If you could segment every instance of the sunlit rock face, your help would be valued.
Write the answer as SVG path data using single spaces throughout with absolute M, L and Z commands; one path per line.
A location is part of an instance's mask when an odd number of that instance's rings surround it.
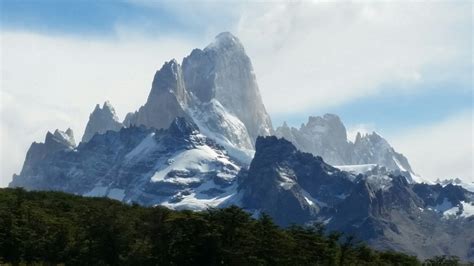
M 290 127 L 285 123 L 276 129 L 275 134 L 290 141 L 299 149 L 320 156 L 328 163 L 334 165 L 356 165 L 375 164 L 385 167 L 390 170 L 397 170 L 409 173 L 411 178 L 414 173 L 407 159 L 401 154 L 396 152 L 384 138 L 374 132 L 370 134 L 362 135 L 358 133 L 354 142 L 348 141 L 346 129 L 339 117 L 333 114 L 326 114 L 323 116 L 309 117 L 308 122 L 299 128 Z
M 245 163 L 249 163 L 253 153 L 255 139 L 260 135 L 270 135 L 272 131 L 271 121 L 262 101 L 251 62 L 239 40 L 230 33 L 221 33 L 216 37 L 215 41 L 202 50 L 196 48 L 183 61 L 181 66 L 175 59 L 168 62 L 156 73 L 147 102 L 136 112 L 128 114 L 124 122 L 125 126 L 136 125 L 142 125 L 159 129 L 164 128 L 176 117 L 185 117 L 198 125 L 202 133 L 225 147 L 234 156 Z
M 315 117 L 311 116 L 306 124 L 302 124 L 299 129 L 287 127 L 286 123 L 282 126 L 276 129 L 276 135 L 289 140 L 299 149 L 306 152 L 309 152 L 324 158 L 326 162 L 335 165 L 344 165 L 351 161 L 351 153 L 352 149 L 351 145 L 347 140 L 346 129 L 337 115 L 327 114 L 322 117 L 317 116 Z
M 258 137 L 256 144 L 256 152 L 248 171 L 242 171 L 238 180 L 240 205 L 253 214 L 267 213 L 280 225 L 323 223 L 329 231 L 336 230 L 352 235 L 376 248 L 402 251 L 408 254 L 416 255 L 422 259 L 444 254 L 456 255 L 465 260 L 474 260 L 474 254 L 471 250 L 474 239 L 474 194 L 460 186 L 449 184 L 445 186 L 408 182 L 409 178 L 400 170 L 391 170 L 373 164 L 362 173 L 355 173 L 350 169 L 356 166 L 345 166 L 350 172 L 342 171 L 326 163 L 323 158 L 299 151 L 288 140 L 272 137 Z
M 246 127 L 252 143 L 260 135 L 266 136 L 272 134 L 272 127 L 270 118 L 266 111 L 261 98 L 256 79 L 250 59 L 246 54 L 243 46 L 237 38 L 229 33 L 225 32 L 218 35 L 213 43 L 208 46 L 203 50 L 196 49 L 187 57 L 183 61 L 183 70 L 186 84 L 188 91 L 194 95 L 200 102 L 205 103 L 215 99 L 231 114 L 237 117 Z
M 106 101 L 101 108 L 98 103 L 95 108 L 91 114 L 90 114 L 88 123 L 87 123 L 85 131 L 82 138 L 82 142 L 86 142 L 90 140 L 96 133 L 103 134 L 109 130 L 117 131 L 124 126 L 119 120 L 113 107 L 110 102 Z
M 168 127 L 173 120 L 177 117 L 187 117 L 186 110 L 188 100 L 187 99 L 187 95 L 180 65 L 178 64 L 176 60 L 172 60 L 165 63 L 159 71 L 157 71 L 154 77 L 151 90 L 146 103 L 136 113 L 129 113 L 125 119 L 124 123 L 126 126 L 135 125 L 143 125 L 159 129 Z

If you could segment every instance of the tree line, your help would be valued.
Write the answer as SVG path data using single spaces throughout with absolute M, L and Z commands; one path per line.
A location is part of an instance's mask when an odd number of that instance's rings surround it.
M 250 214 L 235 206 L 222 209 L 211 209 L 202 212 L 176 211 L 161 207 L 144 207 L 134 204 L 129 205 L 105 198 L 90 198 L 71 195 L 59 192 L 28 192 L 22 189 L 8 189 L 0 189 L 0 264 L 24 264 L 109 265 L 424 265 L 458 265 L 458 258 L 438 257 L 422 262 L 413 256 L 391 251 L 377 251 L 349 236 L 336 232 L 326 232 L 323 225 L 277 227 L 268 215 L 263 214 L 257 219 L 253 219 Z

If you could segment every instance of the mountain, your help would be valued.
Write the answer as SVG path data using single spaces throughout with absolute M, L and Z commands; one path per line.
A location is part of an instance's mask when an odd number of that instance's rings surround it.
M 48 156 L 55 153 L 59 151 L 69 151 L 74 149 L 76 145 L 75 142 L 73 132 L 69 127 L 65 132 L 57 129 L 53 133 L 47 132 L 44 143 L 40 143 L 34 142 L 30 147 L 27 153 L 20 175 L 34 173 L 33 166 L 39 163 Z
M 440 180 L 438 179 L 434 182 L 443 186 L 445 186 L 451 184 L 456 186 L 460 186 L 472 192 L 474 192 L 474 182 L 465 182 L 458 178 L 451 178 L 453 179 L 448 179 Z
M 290 141 L 299 149 L 303 151 L 312 153 L 319 156 L 323 157 L 325 161 L 333 165 L 343 165 L 352 164 L 352 145 L 348 142 L 347 137 L 346 129 L 338 116 L 331 114 L 326 114 L 322 117 L 318 116 L 310 116 L 307 123 L 301 125 L 300 130 L 293 127 L 290 128 L 285 122 L 282 127 L 278 127 L 275 131 L 275 135 L 281 138 L 284 138 Z
M 411 182 L 422 181 L 413 171 L 406 157 L 394 150 L 386 140 L 374 132 L 370 134 L 362 135 L 358 133 L 354 142 L 348 141 L 346 129 L 339 117 L 333 114 L 326 114 L 323 116 L 310 116 L 306 124 L 302 124 L 299 129 L 292 127 L 291 128 L 285 123 L 275 130 L 275 135 L 290 141 L 299 149 L 322 157 L 327 162 L 332 165 L 357 165 L 376 164 L 387 168 L 390 170 L 399 170 L 407 173 L 406 176 Z
M 89 117 L 89 120 L 86 126 L 85 131 L 82 138 L 82 142 L 88 142 L 96 133 L 102 134 L 106 133 L 108 130 L 119 131 L 123 126 L 116 114 L 114 109 L 110 102 L 106 101 L 101 108 L 98 103 L 95 108 Z
M 177 117 L 185 117 L 198 125 L 203 134 L 214 139 L 220 144 L 226 147 L 229 152 L 242 161 L 249 162 L 253 153 L 255 139 L 260 135 L 269 135 L 273 132 L 270 118 L 265 109 L 259 91 L 251 62 L 239 40 L 230 33 L 221 33 L 216 38 L 214 42 L 202 50 L 194 49 L 191 54 L 184 59 L 181 66 L 175 59 L 165 63 L 161 69 L 156 73 L 147 102 L 136 112 L 128 114 L 124 122 L 125 126 L 136 125 L 142 125 L 159 129 L 167 127 L 172 120 Z
M 337 230 L 351 234 L 379 249 L 391 249 L 417 255 L 423 258 L 441 254 L 455 255 L 468 260 L 474 259 L 474 193 L 468 191 L 459 186 L 449 185 L 410 184 L 403 175 L 397 175 L 383 167 L 374 167 L 365 174 L 355 174 L 342 171 L 325 163 L 321 157 L 299 151 L 287 140 L 274 137 L 258 137 L 256 144 L 256 154 L 248 170 L 239 180 L 239 193 L 242 207 L 253 213 L 268 213 L 279 225 L 304 224 L 315 222 L 323 222 L 329 230 Z
M 395 151 L 385 139 L 375 133 L 364 135 L 358 134 L 354 142 L 348 141 L 346 129 L 338 116 L 330 114 L 319 117 L 312 117 L 298 129 L 289 127 L 285 124 L 274 131 L 261 99 L 250 60 L 239 40 L 227 32 L 217 36 L 214 42 L 202 50 L 196 49 L 180 64 L 175 60 L 167 61 L 156 73 L 146 103 L 135 112 L 128 114 L 122 124 L 110 103 L 96 106 L 89 118 L 82 142 L 76 147 L 72 130 L 47 132 L 44 143 L 33 143 L 28 151 L 21 173 L 14 176 L 10 186 L 34 190 L 53 190 L 94 197 L 108 197 L 127 203 L 136 203 L 147 206 L 161 205 L 174 209 L 202 210 L 212 207 L 239 206 L 256 217 L 266 212 L 280 225 L 324 223 L 327 228 L 353 234 L 379 249 L 394 249 L 427 257 L 450 254 L 466 259 L 474 259 L 474 194 L 450 182 L 443 185 L 421 184 L 405 157 Z
M 459 186 L 449 185 L 410 184 L 400 171 L 391 171 L 384 167 L 375 166 L 359 174 L 342 171 L 328 164 L 320 157 L 299 151 L 291 142 L 273 136 L 257 138 L 255 155 L 247 170 L 229 156 L 223 147 L 202 134 L 196 124 L 184 118 L 175 118 L 167 130 L 133 126 L 96 135 L 89 141 L 74 148 L 53 134 L 48 133 L 45 143 L 34 143 L 28 154 L 23 171 L 12 180 L 11 187 L 23 187 L 30 190 L 56 190 L 87 196 L 104 196 L 129 203 L 133 202 L 148 206 L 161 205 L 174 209 L 203 210 L 210 207 L 224 207 L 236 204 L 256 216 L 267 212 L 279 225 L 304 224 L 315 222 L 325 223 L 328 229 L 353 234 L 379 249 L 392 249 L 414 254 L 424 258 L 442 254 L 451 254 L 467 259 L 473 259 L 472 243 L 474 243 L 474 194 Z
M 235 189 L 234 181 L 240 168 L 226 153 L 223 147 L 202 135 L 196 125 L 183 118 L 175 118 L 166 130 L 149 129 L 144 127 L 135 127 L 123 128 L 119 131 L 109 131 L 104 134 L 96 134 L 90 141 L 80 144 L 75 150 L 63 147 L 51 148 L 48 153 L 38 153 L 36 147 L 51 145 L 48 136 L 45 143 L 35 144 L 30 149 L 22 174 L 14 176 L 11 187 L 22 187 L 32 190 L 56 190 L 88 196 L 105 196 L 126 202 L 135 202 L 144 205 L 152 205 L 159 204 L 175 208 L 205 209 L 209 206 L 215 206 L 232 195 Z
M 151 90 L 146 103 L 139 110 L 134 113 L 129 113 L 125 119 L 124 124 L 128 126 L 133 125 L 144 125 L 148 127 L 153 127 L 159 129 L 168 127 L 173 120 L 177 117 L 182 117 L 187 116 L 185 110 L 188 100 L 188 96 L 186 92 L 181 68 L 175 59 L 165 63 L 159 71 L 157 71 L 154 77 Z
M 253 212 L 264 212 L 273 217 L 279 225 L 303 224 L 318 216 L 322 209 L 329 204 L 334 204 L 348 193 L 352 185 L 352 176 L 325 163 L 321 157 L 315 157 L 311 154 L 298 151 L 289 141 L 272 136 L 266 138 L 258 137 L 256 144 L 256 152 L 248 171 L 239 179 L 239 189 L 242 195 L 242 206 Z
M 357 135 L 353 147 L 352 164 L 363 164 L 374 163 L 386 167 L 391 170 L 401 170 L 410 173 L 414 173 L 406 157 L 401 154 L 396 152 L 392 146 L 382 137 L 373 131 L 371 134 L 367 134 L 363 136 L 359 133 Z
M 229 113 L 237 117 L 246 127 L 253 144 L 257 137 L 261 135 L 270 135 L 272 132 L 272 126 L 270 118 L 266 111 L 261 98 L 256 79 L 250 59 L 246 54 L 243 46 L 237 38 L 228 32 L 225 32 L 218 35 L 213 43 L 212 43 L 203 50 L 194 49 L 190 55 L 183 60 L 183 71 L 186 85 L 190 93 L 202 103 L 209 103 L 214 99 L 220 103 Z

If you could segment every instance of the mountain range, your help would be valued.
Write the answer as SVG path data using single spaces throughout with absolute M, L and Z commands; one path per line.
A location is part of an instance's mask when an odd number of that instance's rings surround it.
M 474 193 L 453 182 L 442 184 L 422 183 L 423 179 L 415 174 L 407 158 L 394 150 L 386 140 L 375 132 L 367 135 L 358 134 L 354 142 L 348 141 L 346 129 L 338 116 L 326 113 L 323 117 L 312 117 L 298 129 L 284 124 L 274 130 L 269 116 L 262 101 L 251 62 L 241 42 L 230 33 L 222 33 L 204 49 L 194 49 L 180 64 L 174 59 L 167 62 L 155 74 L 147 101 L 144 105 L 120 121 L 109 101 L 96 106 L 90 116 L 81 142 L 77 146 L 72 130 L 47 132 L 44 143 L 33 143 L 28 151 L 21 173 L 14 175 L 10 186 L 36 190 L 56 190 L 87 196 L 105 196 L 129 203 L 136 203 L 148 206 L 161 205 L 176 209 L 203 210 L 210 207 L 222 207 L 237 205 L 257 216 L 264 212 L 270 215 L 280 225 L 323 223 L 327 228 L 353 234 L 376 248 L 403 251 L 425 258 L 437 255 L 455 255 L 466 260 L 474 260 Z

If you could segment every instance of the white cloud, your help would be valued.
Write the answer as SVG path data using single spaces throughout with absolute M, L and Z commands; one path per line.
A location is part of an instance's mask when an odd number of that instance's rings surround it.
M 336 3 L 320 2 L 316 3 L 307 1 L 268 5 L 254 5 L 244 10 L 236 30 L 253 61 L 262 94 L 267 107 L 272 114 L 303 111 L 318 108 L 322 109 L 373 94 L 381 93 L 391 85 L 396 84 L 400 91 L 423 87 L 418 85 L 443 81 L 470 82 L 472 49 L 471 3 L 427 2 L 340 2 Z
M 173 38 L 147 39 L 137 36 L 131 37 L 121 30 L 121 38 L 110 40 L 95 40 L 48 36 L 25 32 L 1 32 L 1 74 L 0 115 L 1 128 L 0 145 L 1 149 L 0 166 L 0 186 L 6 186 L 11 179 L 12 173 L 19 173 L 28 148 L 33 141 L 43 141 L 47 130 L 53 131 L 57 128 L 64 129 L 71 127 L 74 131 L 77 141 L 81 138 L 90 113 L 96 104 L 109 99 L 122 119 L 127 112 L 135 110 L 146 101 L 155 71 L 161 67 L 164 62 L 174 57 L 179 60 L 190 52 L 194 47 L 202 45 L 189 40 Z
M 401 132 L 388 138 L 396 150 L 404 154 L 409 160 L 415 172 L 433 181 L 438 178 L 442 179 L 458 177 L 466 181 L 474 182 L 474 163 L 473 150 L 474 152 L 473 127 L 474 123 L 473 116 L 473 110 L 467 110 L 434 124 L 422 126 Z
M 347 137 L 350 141 L 354 142 L 356 137 L 357 133 L 361 133 L 362 135 L 369 134 L 375 131 L 375 124 L 369 123 L 370 124 L 366 124 L 362 123 L 363 124 L 358 124 L 350 126 L 347 129 Z

